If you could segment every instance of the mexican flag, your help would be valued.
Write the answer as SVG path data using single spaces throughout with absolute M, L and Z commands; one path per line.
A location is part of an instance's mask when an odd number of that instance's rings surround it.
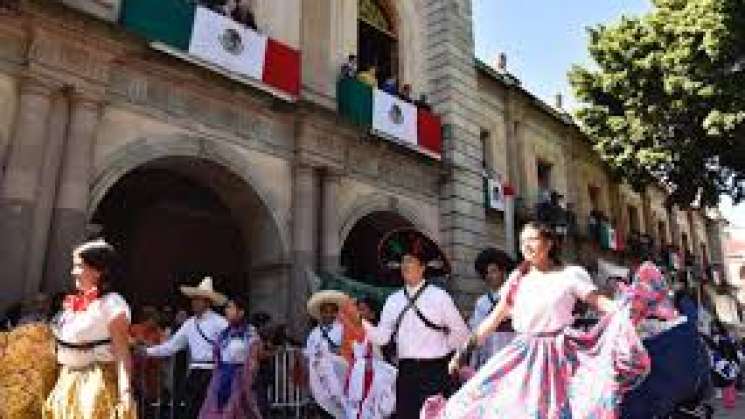
M 373 115 L 372 126 L 373 130 L 385 136 L 389 136 L 408 145 L 413 146 L 417 146 L 417 108 L 413 105 L 378 89 L 373 92 Z
M 603 249 L 610 250 L 620 250 L 619 239 L 620 235 L 616 231 L 614 227 L 609 223 L 602 223 L 601 228 L 601 245 Z
M 300 89 L 300 52 L 251 29 L 219 13 L 183 0 L 164 0 L 154 3 L 149 0 L 126 0 L 123 5 L 122 18 L 123 25 L 132 31 L 154 42 L 153 46 L 197 64 L 206 66 L 229 77 L 252 84 L 258 82 L 259 86 L 271 91 L 294 98 L 298 96 Z
M 338 112 L 346 119 L 358 126 L 370 127 L 375 134 L 421 152 L 431 157 L 439 159 L 442 152 L 442 125 L 440 117 L 427 110 L 419 109 L 414 105 L 378 89 L 365 84 L 355 79 L 343 79 L 338 82 L 337 91 Z

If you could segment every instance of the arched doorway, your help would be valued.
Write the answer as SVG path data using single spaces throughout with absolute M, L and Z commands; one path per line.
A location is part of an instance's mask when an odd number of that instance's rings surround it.
M 344 275 L 350 278 L 364 282 L 371 285 L 380 286 L 400 286 L 399 278 L 388 275 L 378 264 L 378 247 L 382 239 L 391 231 L 406 227 L 414 227 L 413 223 L 395 212 L 389 211 L 376 211 L 368 214 L 357 221 L 349 232 L 343 244 L 341 252 L 341 264 Z
M 270 313 L 276 317 L 284 317 L 283 304 L 260 300 L 254 288 L 257 276 L 266 276 L 265 265 L 275 265 L 283 258 L 279 236 L 274 219 L 253 188 L 243 179 L 225 167 L 208 160 L 194 157 L 163 157 L 145 163 L 126 173 L 111 186 L 92 214 L 91 222 L 101 227 L 103 236 L 120 250 L 128 267 L 129 279 L 121 288 L 134 306 L 145 304 L 180 304 L 184 302 L 178 289 L 181 284 L 196 284 L 203 276 L 211 276 L 220 291 L 248 295 L 253 310 L 270 308 Z M 274 299 L 284 295 L 275 288 Z

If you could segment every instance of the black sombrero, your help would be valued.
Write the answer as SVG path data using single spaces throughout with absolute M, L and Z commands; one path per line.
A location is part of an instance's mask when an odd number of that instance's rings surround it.
M 381 267 L 384 271 L 399 271 L 402 257 L 408 254 L 416 257 L 426 266 L 425 277 L 446 277 L 450 275 L 451 271 L 451 267 L 447 258 L 437 244 L 425 235 L 417 230 L 412 228 L 402 228 L 390 232 L 384 236 L 379 245 L 378 253 L 379 263 Z

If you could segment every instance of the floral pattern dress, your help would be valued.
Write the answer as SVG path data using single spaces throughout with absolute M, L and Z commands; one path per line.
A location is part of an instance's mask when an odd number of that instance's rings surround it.
M 634 303 L 637 299 L 650 297 L 634 296 L 633 289 L 628 292 L 616 311 L 603 317 L 588 333 L 570 328 L 571 317 L 557 312 L 562 307 L 571 307 L 577 299 L 583 299 L 594 290 L 586 273 L 582 274 L 588 281 L 573 281 L 567 271 L 534 288 L 520 291 L 525 285 L 523 275 L 514 273 L 503 289 L 503 295 L 512 300 L 512 316 L 517 335 L 511 343 L 495 355 L 454 395 L 448 401 L 439 396 L 428 400 L 422 411 L 421 418 L 473 419 L 477 418 L 546 419 L 618 419 L 623 394 L 643 381 L 650 368 L 650 360 L 631 320 L 633 310 L 644 310 L 646 306 Z M 546 324 L 562 326 L 555 330 L 546 330 Z M 575 273 L 582 268 L 572 267 Z

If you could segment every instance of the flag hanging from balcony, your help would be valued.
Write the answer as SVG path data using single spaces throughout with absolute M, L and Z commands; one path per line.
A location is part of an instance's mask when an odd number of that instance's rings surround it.
M 373 115 L 372 124 L 373 130 L 385 136 L 389 136 L 408 145 L 417 146 L 417 124 L 418 120 L 417 109 L 413 104 L 404 101 L 381 90 L 377 89 L 373 92 Z
M 620 250 L 618 244 L 618 240 L 615 228 L 609 223 L 605 222 L 601 226 L 601 245 L 603 249 L 610 250 Z
M 240 80 L 250 79 L 259 82 L 269 90 L 296 97 L 300 89 L 300 52 L 251 29 L 231 18 L 192 3 L 179 0 L 161 0 L 155 8 L 150 0 L 125 0 L 122 13 L 122 22 L 124 26 L 152 41 L 165 45 L 167 51 L 193 62 L 211 67 L 215 70 Z
M 419 109 L 414 105 L 394 96 L 352 78 L 345 78 L 340 80 L 337 86 L 337 104 L 340 115 L 356 125 L 367 128 L 372 128 L 374 133 L 386 139 L 394 141 L 436 159 L 440 159 L 442 151 L 442 125 L 440 117 L 427 110 Z

